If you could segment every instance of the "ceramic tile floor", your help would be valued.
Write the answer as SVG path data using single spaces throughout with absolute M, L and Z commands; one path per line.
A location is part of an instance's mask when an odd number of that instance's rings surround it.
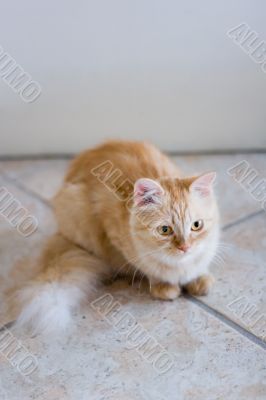
M 75 316 L 75 326 L 67 337 L 54 338 L 32 337 L 11 327 L 9 331 L 0 332 L 0 400 L 7 400 L 60 400 L 132 400 L 183 400 L 266 399 L 266 215 L 261 203 L 252 196 L 251 191 L 254 186 L 240 185 L 226 172 L 230 168 L 245 159 L 256 172 L 258 181 L 266 178 L 266 154 L 242 155 L 185 156 L 173 157 L 184 172 L 191 173 L 216 170 L 218 174 L 216 189 L 221 211 L 222 245 L 217 259 L 211 267 L 216 279 L 216 284 L 211 294 L 204 298 L 192 298 L 182 297 L 173 303 L 154 301 L 139 287 L 127 288 L 125 284 L 117 283 L 98 293 L 110 304 L 117 302 L 121 306 L 106 315 L 104 307 L 99 308 L 99 301 L 89 304 L 80 314 Z M 16 261 L 25 256 L 32 258 L 40 249 L 43 239 L 56 229 L 49 202 L 62 180 L 69 161 L 59 160 L 10 161 L 0 161 L 0 187 L 5 188 L 39 221 L 38 229 L 30 237 L 24 237 L 0 214 L 0 300 L 3 305 L 3 290 L 10 282 L 9 272 Z M 22 345 L 14 359 L 8 353 L 13 343 Z M 137 323 L 142 336 L 134 335 L 131 324 Z M 9 316 L 1 314 L 1 325 L 8 322 Z M 9 348 L 3 334 L 9 335 L 12 341 Z M 119 318 L 126 322 L 118 324 Z

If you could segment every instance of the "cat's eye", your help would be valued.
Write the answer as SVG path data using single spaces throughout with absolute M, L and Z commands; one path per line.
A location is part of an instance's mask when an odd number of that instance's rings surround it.
M 171 227 L 166 225 L 162 225 L 164 226 L 160 226 L 158 229 L 158 231 L 160 234 L 165 236 L 170 235 L 174 232 L 173 231 Z
M 204 224 L 203 225 L 203 220 L 199 219 L 201 220 L 194 221 L 191 227 L 191 230 L 194 231 L 198 231 L 202 229 Z

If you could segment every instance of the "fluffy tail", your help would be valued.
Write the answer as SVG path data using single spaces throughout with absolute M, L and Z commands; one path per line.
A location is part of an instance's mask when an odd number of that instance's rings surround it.
M 72 313 L 83 303 L 87 300 L 89 294 L 94 291 L 99 280 L 99 278 L 107 272 L 107 267 L 103 262 L 58 234 L 51 238 L 39 261 L 41 264 L 41 271 L 37 277 L 31 280 L 21 288 L 15 291 L 12 301 L 13 314 L 17 315 L 17 325 L 21 327 L 25 326 L 30 328 L 33 334 L 58 332 L 66 329 L 69 325 L 72 319 Z

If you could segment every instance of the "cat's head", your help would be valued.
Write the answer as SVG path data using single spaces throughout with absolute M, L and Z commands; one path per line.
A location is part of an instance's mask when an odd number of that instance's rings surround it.
M 145 178 L 137 180 L 134 186 L 134 194 L 131 221 L 132 234 L 135 242 L 143 251 L 158 253 L 158 257 L 162 253 L 171 258 L 183 258 L 207 247 L 212 234 L 218 231 L 218 214 L 217 207 L 213 191 L 213 183 L 217 174 L 212 172 L 196 177 L 181 179 L 177 179 L 163 178 L 156 181 L 151 179 Z

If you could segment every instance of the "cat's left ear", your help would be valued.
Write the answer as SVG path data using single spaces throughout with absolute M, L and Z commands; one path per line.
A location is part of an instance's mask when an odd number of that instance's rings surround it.
M 134 204 L 138 206 L 140 206 L 152 204 L 159 204 L 161 201 L 162 195 L 164 194 L 164 190 L 163 189 L 159 183 L 151 179 L 147 178 L 142 178 L 137 180 L 134 186 Z
M 195 193 L 199 195 L 201 197 L 208 197 L 212 192 L 212 190 L 213 184 L 216 178 L 216 172 L 211 172 L 200 176 L 194 180 L 190 186 L 190 191 Z

